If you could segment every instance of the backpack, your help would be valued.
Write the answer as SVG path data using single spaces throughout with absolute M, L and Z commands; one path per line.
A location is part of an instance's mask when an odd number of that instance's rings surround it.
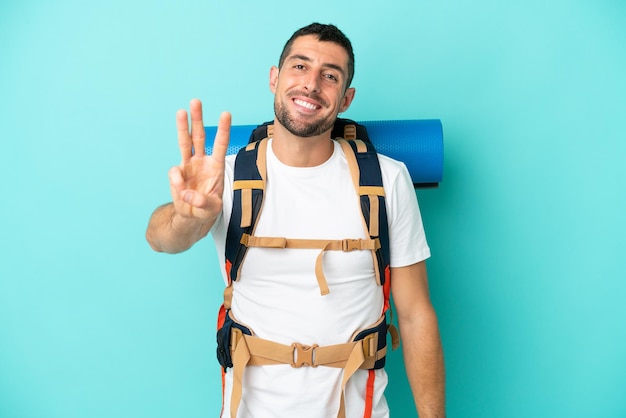
M 332 138 L 339 141 L 348 161 L 353 182 L 359 198 L 367 239 L 319 240 L 258 237 L 253 234 L 261 212 L 266 178 L 265 156 L 268 137 L 273 137 L 273 122 L 267 122 L 257 127 L 251 134 L 248 145 L 239 151 L 235 160 L 233 184 L 233 206 L 226 239 L 225 258 L 225 267 L 228 278 L 228 285 L 224 293 L 224 301 L 218 316 L 217 355 L 224 372 L 229 366 L 234 368 L 234 383 L 231 401 L 231 414 L 236 412 L 240 399 L 243 370 L 249 363 L 258 365 L 288 363 L 295 367 L 325 365 L 345 368 L 343 387 L 349 377 L 359 368 L 372 370 L 382 368 L 385 363 L 387 331 L 391 334 L 394 350 L 399 344 L 398 332 L 392 324 L 387 325 L 386 311 L 390 309 L 390 261 L 389 234 L 381 169 L 376 151 L 369 138 L 365 127 L 349 119 L 337 119 L 331 134 Z M 232 283 L 238 279 L 248 248 L 253 246 L 271 248 L 317 248 L 321 250 L 316 262 L 315 271 L 322 296 L 330 292 L 322 270 L 323 253 L 327 251 L 368 250 L 372 252 L 377 284 L 383 287 L 384 307 L 381 319 L 371 326 L 356 333 L 353 340 L 349 343 L 326 347 L 308 347 L 295 343 L 288 347 L 255 337 L 253 331 L 243 324 L 238 323 L 230 311 L 232 292 Z M 329 357 L 332 361 L 314 364 L 313 350 L 315 350 L 315 359 Z M 341 410 L 344 406 L 342 393 Z

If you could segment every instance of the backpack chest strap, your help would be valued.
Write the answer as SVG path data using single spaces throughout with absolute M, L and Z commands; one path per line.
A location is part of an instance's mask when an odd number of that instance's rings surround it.
M 358 250 L 364 250 L 375 251 L 380 248 L 380 242 L 378 238 L 374 239 L 348 239 L 334 240 L 312 239 L 291 239 L 279 237 L 264 237 L 252 236 L 248 234 L 242 234 L 241 243 L 247 247 L 271 248 L 282 249 L 320 249 L 321 251 L 316 259 L 315 268 L 315 274 L 320 290 L 321 295 L 327 295 L 329 292 L 327 281 L 323 272 L 323 256 L 326 251 L 339 251 L 348 252 Z

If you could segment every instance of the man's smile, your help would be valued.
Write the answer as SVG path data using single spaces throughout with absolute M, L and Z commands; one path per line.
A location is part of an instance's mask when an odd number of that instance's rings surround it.
M 297 99 L 293 99 L 293 102 L 298 106 L 307 110 L 312 111 L 318 110 L 322 107 L 321 106 L 307 101 L 306 100 L 295 98 Z

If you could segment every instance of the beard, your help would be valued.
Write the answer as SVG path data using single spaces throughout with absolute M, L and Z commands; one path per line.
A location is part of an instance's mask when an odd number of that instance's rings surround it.
M 333 128 L 336 117 L 321 117 L 318 119 L 307 122 L 298 121 L 291 115 L 289 113 L 285 105 L 276 97 L 274 101 L 274 110 L 276 118 L 291 134 L 300 137 L 306 137 L 306 138 L 320 135 Z M 319 101 L 319 98 L 310 95 L 305 95 Z M 300 93 L 296 93 L 303 96 L 304 94 Z M 326 105 L 323 101 L 322 105 Z

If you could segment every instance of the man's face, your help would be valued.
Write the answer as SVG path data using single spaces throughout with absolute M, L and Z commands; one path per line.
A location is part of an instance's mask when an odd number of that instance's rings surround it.
M 341 45 L 329 42 L 320 42 L 314 34 L 297 38 L 292 45 L 289 55 L 285 59 L 281 69 L 272 66 L 270 74 L 270 89 L 275 95 L 274 106 L 276 118 L 289 132 L 300 137 L 310 137 L 320 135 L 332 129 L 338 113 L 347 110 L 356 92 L 353 88 L 346 89 L 348 74 L 348 55 Z

